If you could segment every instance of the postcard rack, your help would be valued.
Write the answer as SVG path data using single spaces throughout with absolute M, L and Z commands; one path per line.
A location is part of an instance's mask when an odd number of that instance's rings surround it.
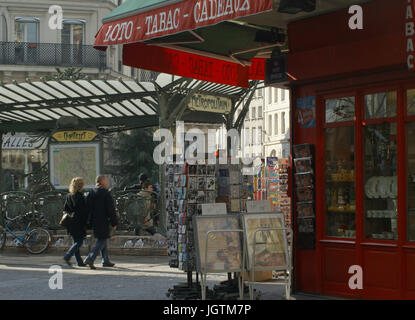
M 201 291 L 202 300 L 206 300 L 207 278 L 208 273 L 224 273 L 239 272 L 240 274 L 238 278 L 238 283 L 240 300 L 243 300 L 244 294 L 244 274 L 243 270 L 245 270 L 245 259 L 246 255 L 244 241 L 242 245 L 242 260 L 241 258 L 242 264 L 241 269 L 237 269 L 216 271 L 209 271 L 207 265 L 208 257 L 207 259 L 208 252 L 210 235 L 216 233 L 242 233 L 242 237 L 244 234 L 244 230 L 240 229 L 224 229 L 220 230 L 209 230 L 206 234 L 206 241 L 204 258 L 204 262 L 200 271 L 200 275 Z
M 251 269 L 248 264 L 248 282 L 250 299 L 253 300 L 254 298 L 254 285 L 257 284 L 281 285 L 285 285 L 285 298 L 288 300 L 292 299 L 290 293 L 291 293 L 292 273 L 292 254 L 293 250 L 291 241 L 289 246 L 286 235 L 288 234 L 292 234 L 292 229 L 285 227 L 279 228 L 259 228 L 254 231 L 253 241 L 253 250 L 251 259 L 252 263 Z M 281 266 L 275 266 L 263 268 L 261 267 L 256 267 L 256 248 L 259 243 L 256 242 L 257 238 L 256 236 L 258 232 L 276 232 L 278 231 L 283 231 L 284 237 L 284 244 L 286 256 L 286 264 Z M 261 270 L 284 271 L 284 278 L 282 282 L 279 280 L 273 280 L 269 282 L 255 282 L 255 272 Z

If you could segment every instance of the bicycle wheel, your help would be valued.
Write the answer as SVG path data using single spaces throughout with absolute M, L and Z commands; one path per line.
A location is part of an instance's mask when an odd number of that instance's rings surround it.
M 1 251 L 4 247 L 6 242 L 7 235 L 6 232 L 1 228 L 3 227 L 0 227 L 0 249 Z
M 40 228 L 36 228 L 31 231 L 25 239 L 24 242 L 26 248 L 30 253 L 35 254 L 39 254 L 45 251 L 49 246 L 51 237 L 48 231 L 44 229 Z

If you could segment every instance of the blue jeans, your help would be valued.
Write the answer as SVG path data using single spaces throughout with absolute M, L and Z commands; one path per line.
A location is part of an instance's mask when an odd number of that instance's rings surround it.
M 95 260 L 100 250 L 102 258 L 102 262 L 103 264 L 110 263 L 109 257 L 108 254 L 108 250 L 107 239 L 97 239 L 94 247 L 89 254 L 85 260 L 85 263 L 94 263 Z
M 80 247 L 82 246 L 83 242 L 83 238 L 76 238 L 72 237 L 73 239 L 73 244 L 71 247 L 64 256 L 65 260 L 69 260 L 74 254 L 78 265 L 84 264 L 82 258 L 80 254 Z

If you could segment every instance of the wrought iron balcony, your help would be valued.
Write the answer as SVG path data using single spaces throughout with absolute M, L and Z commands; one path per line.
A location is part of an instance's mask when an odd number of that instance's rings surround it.
M 7 65 L 25 65 L 48 66 L 52 66 L 83 67 L 98 68 L 102 70 L 106 68 L 106 53 L 100 50 L 96 50 L 92 45 L 81 45 L 42 43 L 1 42 L 0 43 L 0 64 Z

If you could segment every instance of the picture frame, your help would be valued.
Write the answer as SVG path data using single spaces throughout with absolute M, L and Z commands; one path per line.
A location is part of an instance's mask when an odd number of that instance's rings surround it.
M 206 236 L 209 231 L 216 230 L 241 230 L 239 216 L 227 214 L 229 215 L 219 215 L 197 216 L 193 219 L 193 223 L 196 252 L 196 271 L 204 273 L 242 272 L 242 245 L 241 232 L 223 232 L 211 233 L 208 237 L 208 250 L 206 253 Z M 207 254 L 207 260 L 205 265 L 205 257 Z
M 241 216 L 244 230 L 247 254 L 248 268 L 252 270 L 254 266 L 254 259 L 255 261 L 255 270 L 286 270 L 289 266 L 289 253 L 286 230 L 282 229 L 281 230 L 259 231 L 256 233 L 257 241 L 257 245 L 255 249 L 255 260 L 253 256 L 254 252 L 254 237 L 256 229 L 265 228 L 284 228 L 284 216 L 281 214 L 271 213 L 243 213 Z

